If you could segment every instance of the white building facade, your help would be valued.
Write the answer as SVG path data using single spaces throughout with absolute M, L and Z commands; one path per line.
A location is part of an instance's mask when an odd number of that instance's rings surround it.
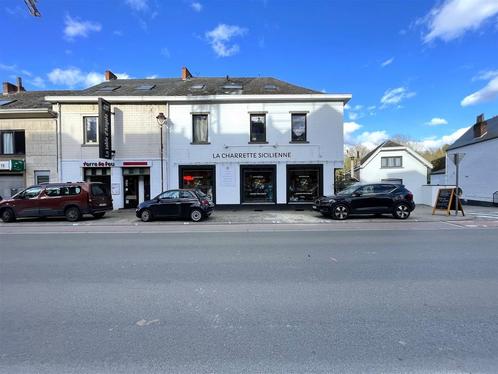
M 402 184 L 413 193 L 415 202 L 423 197 L 422 186 L 427 184 L 428 173 L 432 167 L 431 163 L 426 160 L 420 155 L 408 147 L 396 143 L 391 141 L 386 141 L 380 145 L 367 155 L 363 159 L 359 168 L 359 180 L 363 183 L 373 183 L 386 182 Z
M 156 196 L 163 190 L 178 188 L 199 188 L 212 197 L 217 204 L 275 204 L 310 203 L 321 194 L 332 194 L 334 190 L 334 170 L 343 166 L 343 107 L 352 96 L 319 93 L 270 78 L 194 78 L 184 69 L 181 79 L 123 80 L 113 79 L 74 95 L 47 97 L 59 114 L 58 123 L 60 150 L 60 181 L 88 180 L 105 182 L 112 192 L 114 208 L 134 208 L 138 203 Z M 100 97 L 111 103 L 113 159 L 99 159 L 98 108 L 97 102 Z M 162 112 L 167 119 L 161 130 L 156 118 Z M 161 133 L 164 152 L 161 158 Z M 163 181 L 161 177 L 161 160 L 163 167 Z
M 453 161 L 455 154 L 459 154 L 460 159 L 458 184 L 462 191 L 462 198 L 466 203 L 475 204 L 487 204 L 498 203 L 498 115 L 486 121 L 481 114 L 473 126 L 448 148 L 446 158 L 446 165 L 445 184 L 456 185 L 456 167 Z

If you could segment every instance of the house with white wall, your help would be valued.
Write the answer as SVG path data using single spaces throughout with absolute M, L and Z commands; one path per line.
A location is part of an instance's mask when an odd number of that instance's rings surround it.
M 209 195 L 219 204 L 309 204 L 322 194 L 332 194 L 334 190 L 334 170 L 343 167 L 343 107 L 351 98 L 351 94 L 327 94 L 301 87 L 273 78 L 224 77 L 216 78 L 195 78 L 183 67 L 181 77 L 158 79 L 117 79 L 111 71 L 106 72 L 106 82 L 69 95 L 47 97 L 58 114 L 58 141 L 60 145 L 60 181 L 88 180 L 105 182 L 113 192 L 115 208 L 130 208 L 166 189 L 179 188 L 199 188 Z M 112 159 L 99 158 L 99 98 L 106 100 L 111 106 Z M 161 130 L 157 118 L 161 112 L 166 119 Z
M 402 145 L 390 140 L 387 140 L 378 146 L 361 159 L 361 163 L 357 168 L 357 176 L 361 183 L 373 183 L 386 182 L 402 184 L 414 194 L 415 201 L 422 196 L 422 185 L 427 184 L 428 173 L 432 168 L 431 163 L 409 147 Z
M 459 155 L 459 173 L 458 182 L 459 186 L 462 190 L 462 198 L 465 203 L 469 204 L 488 205 L 493 203 L 498 204 L 498 116 L 485 120 L 484 115 L 480 114 L 477 118 L 475 123 L 458 139 L 447 149 L 446 160 L 446 184 L 456 185 L 456 167 L 454 161 L 455 155 Z

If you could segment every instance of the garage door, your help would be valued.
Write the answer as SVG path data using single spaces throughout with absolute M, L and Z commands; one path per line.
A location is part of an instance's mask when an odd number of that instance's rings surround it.
M 14 194 L 23 189 L 24 189 L 24 179 L 23 175 L 0 175 L 0 196 L 5 199 L 10 197 Z

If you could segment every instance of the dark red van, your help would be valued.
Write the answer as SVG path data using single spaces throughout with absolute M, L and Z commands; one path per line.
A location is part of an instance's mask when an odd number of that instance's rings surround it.
M 3 222 L 12 222 L 17 218 L 34 217 L 65 216 L 67 220 L 73 222 L 79 220 L 83 214 L 90 214 L 97 218 L 103 217 L 106 211 L 113 209 L 111 194 L 105 184 L 96 182 L 70 182 L 66 183 L 46 183 L 32 186 L 18 193 L 11 198 L 0 201 L 0 217 Z

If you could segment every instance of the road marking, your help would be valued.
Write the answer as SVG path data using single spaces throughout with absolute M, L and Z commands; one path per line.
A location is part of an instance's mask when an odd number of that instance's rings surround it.
M 449 225 L 453 227 L 456 227 L 461 229 L 465 228 L 462 226 L 451 222 L 445 221 L 439 221 L 442 223 Z

